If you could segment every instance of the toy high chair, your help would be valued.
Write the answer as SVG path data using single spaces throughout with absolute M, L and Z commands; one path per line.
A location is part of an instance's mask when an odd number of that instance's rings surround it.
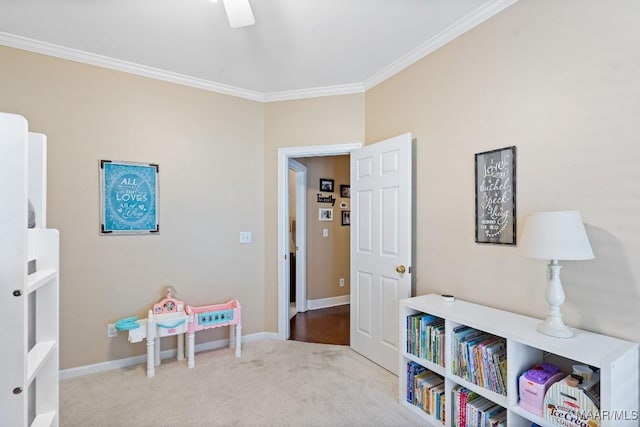
M 154 305 L 152 310 L 149 310 L 147 321 L 147 377 L 153 377 L 155 373 L 154 366 L 160 366 L 160 338 L 170 336 L 177 335 L 178 344 L 177 347 L 177 360 L 184 360 L 184 334 L 187 330 L 188 322 L 188 317 L 184 310 L 184 302 L 172 297 L 170 290 L 167 290 L 166 297 L 158 303 Z

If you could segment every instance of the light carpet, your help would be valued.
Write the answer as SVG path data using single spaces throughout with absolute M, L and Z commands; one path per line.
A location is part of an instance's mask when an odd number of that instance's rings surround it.
M 182 426 L 408 426 L 425 424 L 398 403 L 398 378 L 345 346 L 273 340 L 262 340 L 243 344 L 242 357 L 236 358 L 231 348 L 196 353 L 194 369 L 187 369 L 186 361 L 166 360 L 158 367 L 154 378 L 146 378 L 146 365 L 137 365 L 64 380 L 60 384 L 60 426 L 65 427 L 139 426 L 143 427 Z

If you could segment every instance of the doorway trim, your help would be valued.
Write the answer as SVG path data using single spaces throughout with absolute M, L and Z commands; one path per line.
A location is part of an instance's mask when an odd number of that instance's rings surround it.
M 306 227 L 307 193 L 306 189 L 307 185 L 307 169 L 305 165 L 291 158 L 288 161 L 289 169 L 295 173 L 295 178 L 296 228 L 296 240 L 295 242 L 297 246 L 293 252 L 296 254 L 296 302 L 296 312 L 307 312 L 306 283 Z
M 278 150 L 278 258 L 278 337 L 284 341 L 290 337 L 288 309 L 289 305 L 289 250 L 289 160 L 293 158 L 343 155 L 350 154 L 354 150 L 362 147 L 363 143 L 345 143 L 345 144 L 280 148 Z M 306 255 L 306 246 L 303 251 Z

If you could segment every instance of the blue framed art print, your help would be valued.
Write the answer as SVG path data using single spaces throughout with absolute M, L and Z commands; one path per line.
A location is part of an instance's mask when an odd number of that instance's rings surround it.
M 109 161 L 111 160 L 100 160 L 101 188 L 101 234 L 136 234 L 159 233 L 158 210 L 158 180 L 159 166 L 155 164 Z

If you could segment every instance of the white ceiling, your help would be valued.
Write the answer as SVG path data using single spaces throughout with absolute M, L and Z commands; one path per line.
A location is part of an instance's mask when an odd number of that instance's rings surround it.
M 257 23 L 253 26 L 233 29 L 229 27 L 223 4 L 209 0 L 0 0 L 0 44 L 12 46 L 240 96 L 263 101 L 311 96 L 322 94 L 359 92 L 378 83 L 513 3 L 516 0 L 249 0 Z

